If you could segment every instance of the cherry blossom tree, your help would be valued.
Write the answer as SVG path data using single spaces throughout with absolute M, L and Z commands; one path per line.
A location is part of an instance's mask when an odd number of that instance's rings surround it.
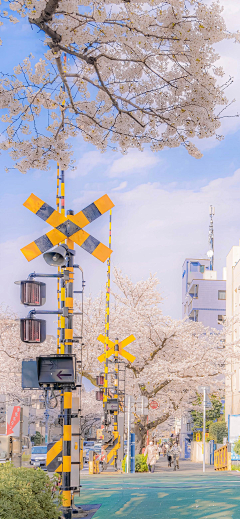
M 82 437 L 86 437 L 88 434 L 91 428 L 101 428 L 101 418 L 103 414 L 102 402 L 96 401 L 95 390 L 90 391 L 86 391 L 83 384 L 81 395 L 81 433 Z
M 110 340 L 117 338 L 121 340 L 131 334 L 135 335 L 136 341 L 126 348 L 137 357 L 133 364 L 127 362 L 126 393 L 136 398 L 140 396 L 147 396 L 149 403 L 155 399 L 159 405 L 158 409 L 152 410 L 149 406 L 148 424 L 144 417 L 140 416 L 135 411 L 135 431 L 139 450 L 144 446 L 147 432 L 153 430 L 173 416 L 181 416 L 182 412 L 190 407 L 196 398 L 196 394 L 200 385 L 209 385 L 214 392 L 222 389 L 224 380 L 223 374 L 227 374 L 226 359 L 232 357 L 239 358 L 239 345 L 225 344 L 225 329 L 221 332 L 204 327 L 202 323 L 183 320 L 175 320 L 168 316 L 163 315 L 161 307 L 162 298 L 158 289 L 159 282 L 155 276 L 150 276 L 147 280 L 134 283 L 115 268 L 115 289 L 111 296 L 110 321 Z M 99 298 L 93 299 L 89 298 L 84 305 L 84 334 L 83 365 L 84 375 L 94 383 L 96 375 L 103 370 L 103 364 L 99 364 L 97 358 L 103 351 L 103 345 L 97 341 L 98 334 L 104 333 L 104 294 L 100 294 Z M 75 321 L 76 332 L 78 335 L 78 322 L 77 317 Z
M 12 75 L 7 71 L 2 71 L 0 82 L 0 105 L 4 127 L 0 149 L 8 150 L 18 169 L 24 173 L 30 168 L 47 169 L 50 160 L 61 161 L 62 167 L 67 168 L 71 162 L 71 149 L 68 140 L 80 132 L 84 140 L 93 144 L 103 151 L 109 146 L 124 152 L 132 146 L 142 151 L 144 145 L 149 145 L 154 152 L 165 148 L 184 146 L 191 155 L 199 159 L 201 155 L 192 139 L 196 137 L 200 139 L 215 135 L 219 138 L 218 132 L 227 102 L 225 90 L 229 82 L 222 79 L 224 72 L 216 63 L 219 57 L 215 50 L 215 44 L 231 37 L 239 40 L 239 34 L 228 34 L 219 4 L 200 0 L 141 0 L 137 2 L 130 0 L 41 0 L 37 2 L 21 0 L 8 0 L 6 8 L 0 14 L 2 22 L 23 23 L 24 17 L 42 40 L 45 35 L 45 46 L 41 57 L 37 62 L 33 56 L 23 58 L 21 65 L 17 63 Z

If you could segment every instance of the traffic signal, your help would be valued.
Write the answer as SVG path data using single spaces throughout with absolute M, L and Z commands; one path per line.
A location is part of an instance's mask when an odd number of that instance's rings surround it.
M 46 339 L 46 320 L 31 318 L 32 317 L 28 318 L 24 318 L 20 319 L 20 335 L 22 342 L 31 343 L 41 343 L 45 341 Z
M 43 306 L 46 301 L 46 284 L 42 282 L 36 281 L 32 279 L 27 280 L 23 280 L 14 282 L 20 285 L 20 299 L 22 304 L 29 306 Z
M 100 375 L 96 377 L 96 382 L 97 386 L 101 387 L 102 386 L 104 385 L 104 376 L 105 375 L 101 374 Z
M 99 401 L 103 401 L 103 389 L 99 389 L 101 390 L 96 391 L 96 400 Z

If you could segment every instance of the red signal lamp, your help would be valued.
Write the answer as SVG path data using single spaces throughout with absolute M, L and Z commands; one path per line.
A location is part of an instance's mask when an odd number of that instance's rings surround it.
M 46 337 L 46 320 L 37 319 L 33 318 L 23 318 L 21 319 L 20 320 L 20 335 L 22 342 L 29 343 L 41 343 L 45 341 Z
M 100 389 L 100 390 L 96 392 L 96 400 L 99 401 L 103 401 L 103 390 Z
M 20 284 L 20 299 L 22 304 L 29 306 L 43 306 L 46 301 L 46 284 L 42 282 L 36 281 L 32 279 L 28 279 L 30 280 L 16 281 L 15 284 Z

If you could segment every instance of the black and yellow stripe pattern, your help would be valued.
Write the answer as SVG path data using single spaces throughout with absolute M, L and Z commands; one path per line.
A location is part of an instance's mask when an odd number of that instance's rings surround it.
M 70 239 L 99 260 L 105 262 L 112 252 L 110 248 L 107 247 L 92 236 L 82 228 L 87 225 L 102 215 L 114 206 L 107 194 L 103 196 L 75 215 L 69 215 L 66 217 L 36 196 L 32 193 L 23 205 L 47 223 L 51 225 L 53 229 L 21 249 L 22 252 L 28 261 L 34 259 L 43 253 L 62 242 L 66 239 Z
M 64 392 L 63 403 L 63 452 L 62 475 L 62 489 L 63 505 L 63 509 L 70 508 L 72 503 L 71 494 L 71 424 L 72 402 L 72 392 L 66 389 Z
M 62 447 L 63 443 L 61 438 L 60 440 L 54 443 L 48 443 L 47 448 L 47 454 L 46 465 L 48 472 L 54 472 L 61 473 L 62 471 Z
M 118 432 L 119 431 L 113 431 L 113 433 L 114 439 L 112 443 L 105 446 L 103 446 L 103 447 L 105 451 L 105 463 L 108 465 L 115 465 L 115 463 L 117 456 L 117 452 L 120 447 L 120 436 Z

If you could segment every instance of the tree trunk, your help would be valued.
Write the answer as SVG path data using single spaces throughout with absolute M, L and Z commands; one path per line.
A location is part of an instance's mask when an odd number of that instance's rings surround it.
M 140 421 L 136 421 L 134 425 L 135 441 L 135 450 L 136 454 L 140 454 L 142 453 L 142 449 L 146 447 L 147 437 L 147 427 L 146 429 L 147 417 L 145 416 L 141 416 L 141 420 Z
M 146 447 L 147 439 L 147 432 L 156 429 L 157 426 L 162 423 L 166 421 L 169 417 L 169 413 L 165 414 L 167 415 L 163 415 L 155 420 L 148 423 L 147 422 L 147 416 L 141 416 L 139 420 L 138 421 L 136 420 L 134 425 L 135 439 L 135 450 L 136 454 L 140 454 L 142 453 L 142 449 Z

